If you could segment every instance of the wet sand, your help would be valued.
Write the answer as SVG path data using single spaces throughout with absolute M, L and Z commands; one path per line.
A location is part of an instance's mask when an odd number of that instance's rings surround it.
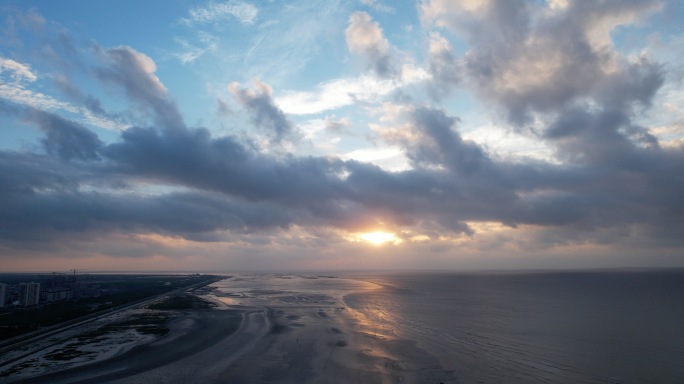
M 251 289 L 246 291 L 234 292 L 225 298 L 223 308 L 185 311 L 171 325 L 171 333 L 155 342 L 139 346 L 121 355 L 96 363 L 21 381 L 19 383 L 112 383 L 127 384 L 176 383 L 328 383 L 456 383 L 453 373 L 444 371 L 436 358 L 430 356 L 410 341 L 402 340 L 380 324 L 369 323 L 363 315 L 350 309 L 344 302 L 342 290 L 339 295 L 327 293 L 297 292 L 285 289 Z M 231 297 L 239 297 L 240 302 L 235 302 Z
M 424 352 L 412 342 L 398 339 L 389 331 L 375 328 L 370 324 L 362 325 L 346 307 L 288 306 L 271 308 L 270 314 L 273 324 L 270 334 L 253 349 L 220 376 L 220 382 L 239 383 L 410 383 L 456 383 L 453 374 L 442 370 L 437 359 Z
M 218 377 L 217 383 L 401 383 L 457 383 L 453 373 L 444 371 L 438 360 L 421 349 L 413 342 L 401 339 L 382 324 L 372 323 L 362 314 L 348 307 L 343 297 L 357 289 L 377 289 L 363 286 L 350 289 L 301 291 L 297 282 L 298 276 L 288 276 L 289 282 L 277 287 L 281 289 L 242 292 L 238 295 L 244 301 L 268 307 L 268 314 L 271 327 L 268 335 L 262 339 Z M 325 284 L 321 283 L 320 288 L 325 288 Z

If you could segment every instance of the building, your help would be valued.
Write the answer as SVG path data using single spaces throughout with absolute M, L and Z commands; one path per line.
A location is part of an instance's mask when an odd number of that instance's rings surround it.
M 5 306 L 6 299 L 7 293 L 7 285 L 3 283 L 0 283 L 0 308 L 4 308 Z
M 65 288 L 57 288 L 48 290 L 45 294 L 45 302 L 54 302 L 58 301 L 69 300 L 73 297 L 71 289 Z
M 19 301 L 22 306 L 30 306 L 39 304 L 40 296 L 40 283 L 21 283 L 20 288 Z

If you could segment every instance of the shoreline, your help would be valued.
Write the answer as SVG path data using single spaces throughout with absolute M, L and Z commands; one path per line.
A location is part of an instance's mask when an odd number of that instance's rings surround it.
M 438 360 L 418 347 L 415 342 L 400 339 L 391 329 L 382 329 L 345 302 L 345 296 L 377 289 L 377 284 L 347 279 L 315 279 L 304 276 L 262 276 L 246 275 L 216 284 L 210 289 L 195 295 L 221 305 L 211 309 L 181 310 L 176 318 L 169 322 L 169 334 L 154 341 L 140 345 L 108 359 L 44 375 L 11 382 L 24 383 L 73 383 L 86 384 L 105 383 L 128 384 L 173 383 L 183 384 L 190 382 L 213 383 L 338 383 L 432 382 L 456 383 L 453 373 L 442 370 Z M 233 302 L 237 297 L 240 304 Z
M 156 340 L 139 343 L 124 351 L 108 358 L 55 372 L 23 379 L 8 381 L 14 383 L 99 383 L 116 381 L 149 372 L 162 367 L 171 365 L 186 358 L 195 356 L 234 336 L 239 332 L 246 322 L 244 318 L 246 311 L 232 310 L 187 310 L 178 318 L 171 321 L 172 328 L 174 321 L 182 322 L 189 318 L 193 321 L 189 324 L 181 324 L 168 335 Z
M 123 311 L 130 309 L 139 307 L 151 302 L 158 300 L 162 297 L 176 295 L 182 292 L 188 292 L 198 290 L 224 279 L 222 276 L 217 276 L 212 279 L 196 283 L 167 292 L 144 298 L 99 312 L 86 315 L 65 321 L 58 324 L 52 325 L 39 330 L 30 332 L 0 341 L 0 354 L 8 353 L 34 342 L 39 341 L 51 336 L 63 333 L 73 328 L 77 328 L 92 322 L 109 317 Z M 7 361 L 1 364 L 7 364 Z

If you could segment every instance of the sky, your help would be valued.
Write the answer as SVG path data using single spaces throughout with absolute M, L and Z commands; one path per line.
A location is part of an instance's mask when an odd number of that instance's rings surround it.
M 129 270 L 226 271 L 241 270 L 428 269 L 432 270 L 684 267 L 684 2 L 641 0 L 417 0 L 292 0 L 57 1 L 5 0 L 0 5 L 0 271 Z

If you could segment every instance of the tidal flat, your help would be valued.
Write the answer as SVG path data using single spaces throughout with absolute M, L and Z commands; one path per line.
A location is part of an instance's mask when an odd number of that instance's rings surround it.
M 375 284 L 329 276 L 245 274 L 217 282 L 194 293 L 168 297 L 146 307 L 131 310 L 101 324 L 64 336 L 62 341 L 18 360 L 3 369 L 0 382 L 17 383 L 235 383 L 317 383 L 456 382 L 452 372 L 444 371 L 436 358 L 423 351 L 413 342 L 402 340 L 389 329 L 381 325 L 371 323 L 363 314 L 348 307 L 343 300 L 345 296 L 354 292 L 363 292 L 380 288 Z

